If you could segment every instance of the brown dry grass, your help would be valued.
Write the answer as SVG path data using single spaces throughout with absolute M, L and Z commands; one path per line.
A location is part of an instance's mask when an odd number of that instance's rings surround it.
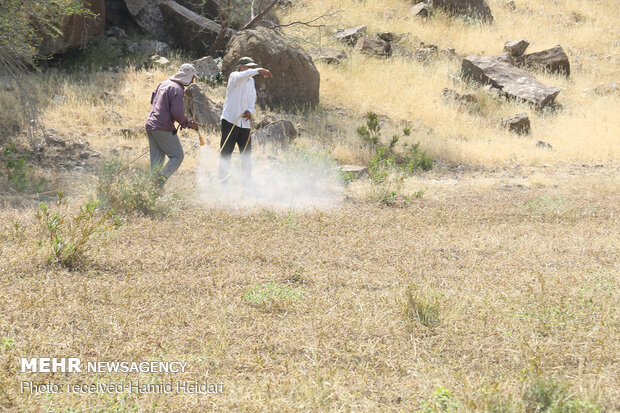
M 239 213 L 203 209 L 189 202 L 188 188 L 176 187 L 187 201 L 174 215 L 162 219 L 128 218 L 126 224 L 88 256 L 88 264 L 74 272 L 46 266 L 42 250 L 35 245 L 40 238 L 30 209 L 0 211 L 3 223 L 19 222 L 23 232 L 4 224 L 0 234 L 1 336 L 13 339 L 16 346 L 2 350 L 1 406 L 10 411 L 60 411 L 69 405 L 80 411 L 289 411 L 413 411 L 440 386 L 451 390 L 463 411 L 484 411 L 503 398 L 517 411 L 524 409 L 522 393 L 536 370 L 567 384 L 575 398 L 591 401 L 608 412 L 620 408 L 618 357 L 618 228 L 618 188 L 592 189 L 584 172 L 577 178 L 559 179 L 559 187 L 535 188 L 512 185 L 480 186 L 473 175 L 462 176 L 464 186 L 450 190 L 449 178 L 438 179 L 436 195 L 400 209 L 352 202 L 331 212 L 273 212 L 267 210 Z M 40 355 L 80 357 L 85 360 L 188 360 L 191 368 L 182 379 L 224 381 L 224 394 L 207 396 L 143 395 L 89 397 L 70 395 L 21 395 L 17 392 L 19 381 L 94 382 L 178 380 L 180 376 L 140 375 L 19 375 L 17 357 Z M 303 299 L 261 306 L 250 303 L 243 296 L 251 287 L 272 281 L 305 291 Z M 437 303 L 438 324 L 427 327 L 415 318 L 407 317 L 406 292 L 409 288 L 424 300 Z
M 492 102 L 480 114 L 440 103 L 441 88 L 451 86 L 448 76 L 459 64 L 440 60 L 428 66 L 372 59 L 354 53 L 343 67 L 320 66 L 322 106 L 312 113 L 289 115 L 299 127 L 301 144 L 326 150 L 342 162 L 363 163 L 369 159 L 354 133 L 367 109 L 392 117 L 384 122 L 384 138 L 412 120 L 414 139 L 441 161 L 431 172 L 406 179 L 397 191 L 408 196 L 424 190 L 423 197 L 393 208 L 371 200 L 377 187 L 364 180 L 354 181 L 347 190 L 348 201 L 333 210 L 300 212 L 260 210 L 233 212 L 204 208 L 195 201 L 196 135 L 182 132 L 187 156 L 180 170 L 169 182 L 165 199 L 176 204 L 169 215 L 156 218 L 127 216 L 125 226 L 94 241 L 86 263 L 72 271 L 47 265 L 39 242 L 44 239 L 34 219 L 35 203 L 0 208 L 0 409 L 11 411 L 93 412 L 170 411 L 416 411 L 441 387 L 450 390 L 461 411 L 524 411 L 533 406 L 525 394 L 539 375 L 567 385 L 572 400 L 587 401 L 606 412 L 620 411 L 618 277 L 620 194 L 618 190 L 618 96 L 582 95 L 582 89 L 618 79 L 614 43 L 619 25 L 612 2 L 522 1 L 533 13 L 510 13 L 498 1 L 490 1 L 497 23 L 489 28 L 442 17 L 426 23 L 407 18 L 408 1 L 320 2 L 307 0 L 283 19 L 313 17 L 330 6 L 343 6 L 341 25 L 368 24 L 370 31 L 411 32 L 427 42 L 464 53 L 499 52 L 504 41 L 522 36 L 532 40 L 531 51 L 563 43 L 572 59 L 582 56 L 570 80 L 540 74 L 545 82 L 564 88 L 558 99 L 564 109 L 552 114 L 537 113 L 518 103 Z M 54 70 L 32 76 L 42 100 L 64 95 L 63 102 L 46 105 L 42 120 L 62 136 L 85 139 L 102 152 L 125 146 L 128 160 L 146 150 L 144 135 L 123 138 L 119 129 L 142 127 L 152 89 L 181 63 L 177 58 L 169 70 L 85 73 L 82 77 Z M 224 383 L 224 394 L 206 396 L 172 395 L 84 396 L 19 394 L 19 381 L 90 382 L 205 380 Z M 84 360 L 188 360 L 187 375 L 27 375 L 18 373 L 20 356 L 80 357 Z M 256 305 L 244 296 L 252 287 L 275 281 L 280 285 L 303 290 L 303 298 Z M 497 118 L 524 109 L 533 119 L 534 136 L 519 138 L 496 129 Z M 56 177 L 68 191 L 73 209 L 94 195 L 92 186 L 75 186 L 83 177 L 69 172 Z M 556 151 L 540 151 L 533 146 L 538 139 L 552 143 Z M 581 23 L 567 23 L 572 10 L 587 16 Z M 208 91 L 213 99 L 223 100 L 223 87 Z M 0 91 L 4 102 L 19 102 L 11 92 Z M 312 32 L 294 31 L 313 42 Z M 106 89 L 120 95 L 104 100 Z M 419 316 L 426 304 L 431 318 Z M 121 115 L 104 117 L 106 109 Z M 214 145 L 216 133 L 206 135 Z M 402 99 L 405 91 L 416 99 Z

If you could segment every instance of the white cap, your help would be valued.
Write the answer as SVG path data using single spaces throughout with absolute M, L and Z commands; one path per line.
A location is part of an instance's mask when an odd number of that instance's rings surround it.
M 175 81 L 176 81 L 186 86 L 189 85 L 194 77 L 200 79 L 197 74 L 197 71 L 193 65 L 185 63 L 181 65 L 178 72 L 169 79 Z

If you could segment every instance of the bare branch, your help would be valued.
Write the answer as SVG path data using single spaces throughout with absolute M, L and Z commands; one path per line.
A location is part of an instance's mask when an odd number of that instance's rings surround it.
M 247 23 L 241 30 L 245 30 L 249 28 L 250 28 L 266 14 L 277 4 L 278 0 L 273 0 L 270 5 Z
M 335 11 L 327 12 L 311 20 L 307 21 L 295 21 L 284 24 L 274 25 L 269 28 L 273 28 L 272 29 L 276 28 L 289 27 L 295 25 L 303 25 L 308 27 L 317 28 L 324 28 L 328 26 L 325 24 L 313 24 L 322 19 L 326 19 L 332 17 L 341 13 L 341 10 L 337 10 Z

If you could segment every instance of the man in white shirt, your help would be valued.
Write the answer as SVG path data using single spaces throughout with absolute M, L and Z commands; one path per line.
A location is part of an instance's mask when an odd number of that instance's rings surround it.
M 250 57 L 243 57 L 238 62 L 237 71 L 231 73 L 228 80 L 226 96 L 221 117 L 221 126 L 220 161 L 219 177 L 222 181 L 227 179 L 230 173 L 230 158 L 235 146 L 238 145 L 242 158 L 242 167 L 244 179 L 249 184 L 251 177 L 251 167 L 250 160 L 251 150 L 250 131 L 252 115 L 255 113 L 256 93 L 253 76 L 260 74 L 270 79 L 272 75 L 269 70 L 259 67 Z

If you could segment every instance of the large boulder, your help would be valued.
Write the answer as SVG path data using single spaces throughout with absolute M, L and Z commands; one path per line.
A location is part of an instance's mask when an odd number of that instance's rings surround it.
M 185 89 L 184 99 L 184 105 L 187 116 L 195 120 L 198 124 L 212 128 L 217 129 L 220 123 L 221 107 L 207 97 L 205 93 L 201 90 L 200 86 L 194 83 L 189 86 Z
M 521 56 L 516 59 L 516 64 L 523 66 L 546 70 L 553 73 L 559 73 L 568 76 L 570 75 L 570 64 L 569 59 L 562 47 L 559 45 L 556 47 L 539 52 L 532 53 Z
M 164 19 L 158 5 L 162 0 L 124 0 L 127 10 L 139 27 L 144 31 L 154 36 L 157 40 L 168 41 L 170 37 L 164 26 Z
M 45 36 L 39 48 L 39 54 L 46 56 L 66 52 L 68 49 L 86 46 L 91 39 L 103 33 L 105 24 L 105 0 L 92 0 L 87 8 L 97 16 L 95 17 L 87 17 L 75 15 L 64 17 L 60 26 L 61 36 L 53 38 Z
M 434 8 L 440 8 L 452 14 L 458 15 L 462 15 L 489 22 L 493 20 L 492 14 L 486 0 L 433 0 L 432 3 Z
M 541 83 L 529 73 L 508 63 L 499 61 L 496 57 L 485 57 L 469 56 L 462 60 L 462 69 L 463 77 L 469 78 L 484 84 L 490 84 L 495 88 L 499 89 L 504 96 L 523 100 L 534 105 L 540 109 L 547 105 L 553 103 L 560 90 L 554 87 L 547 86 Z
M 306 106 L 313 106 L 319 103 L 319 94 L 320 76 L 310 56 L 295 42 L 276 31 L 260 27 L 241 31 L 233 37 L 227 47 L 227 51 L 222 63 L 222 69 L 225 79 L 235 70 L 239 58 L 246 56 L 252 57 L 259 65 L 270 70 L 273 75 L 273 79 L 266 79 L 261 76 L 254 76 L 257 92 L 257 100 L 259 104 L 272 107 L 283 105 Z
M 164 1 L 159 6 L 164 17 L 165 27 L 172 36 L 177 47 L 186 49 L 200 55 L 208 55 L 211 47 L 221 30 L 221 25 L 215 22 L 197 14 L 173 1 Z M 226 39 L 229 39 L 235 32 L 227 28 Z
M 252 12 L 251 8 L 254 7 L 254 15 L 258 15 L 260 11 L 265 9 L 272 2 L 267 0 L 232 0 L 229 14 L 230 22 L 230 27 L 234 29 L 238 30 L 245 26 L 252 18 Z M 218 12 L 219 6 L 219 0 L 177 0 L 178 3 L 197 14 L 212 20 L 219 22 Z M 257 22 L 257 25 L 263 25 L 267 27 L 271 27 L 279 24 L 279 20 L 271 10 Z

